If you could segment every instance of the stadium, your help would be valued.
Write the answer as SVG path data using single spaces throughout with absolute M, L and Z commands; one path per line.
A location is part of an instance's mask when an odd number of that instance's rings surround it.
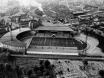
M 2 35 L 1 41 L 1 45 L 2 43 L 3 47 L 8 49 L 9 50 L 14 51 L 18 51 L 15 53 L 30 54 L 47 54 L 51 55 L 49 54 L 56 55 L 78 55 L 82 54 L 83 55 L 86 51 L 86 54 L 95 56 L 97 55 L 96 52 L 94 54 L 89 52 L 96 50 L 98 43 L 99 45 L 99 41 L 98 40 L 94 38 L 89 36 L 87 42 L 86 41 L 86 35 L 83 34 L 79 35 L 75 35 L 75 31 L 73 30 L 68 26 L 64 26 L 60 24 L 58 25 L 53 24 L 53 25 L 52 27 L 50 22 L 50 26 L 41 26 L 32 30 L 29 28 L 23 28 L 12 31 L 13 37 L 13 41 L 11 41 L 11 39 L 10 32 L 6 33 L 3 37 Z M 100 51 L 99 54 L 100 56 Z
M 49 0 L 51 1 L 45 0 L 46 1 L 40 0 L 23 0 L 23 2 L 20 0 L 6 0 L 7 5 L 3 6 L 5 7 L 0 6 L 0 78 L 104 78 L 104 24 L 104 1 L 102 0 L 101 1 L 101 2 L 97 0 L 75 0 L 71 1 L 67 0 Z

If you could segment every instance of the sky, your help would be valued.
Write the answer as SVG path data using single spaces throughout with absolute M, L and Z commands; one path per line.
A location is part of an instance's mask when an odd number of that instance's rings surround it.
M 41 11 L 43 11 L 42 6 L 42 4 L 37 2 L 34 0 L 16 0 L 19 2 L 20 6 L 24 6 L 29 7 L 30 6 L 34 6 L 38 7 Z
M 17 1 L 18 1 L 20 5 L 26 5 L 24 6 L 34 5 L 32 6 L 36 5 L 40 6 L 42 5 L 35 1 L 55 1 L 53 0 L 16 0 Z M 16 1 L 14 0 L 4 0 L 0 0 L 0 6 L 6 6 L 8 2 L 9 1 Z M 101 2 L 104 1 L 104 0 L 71 0 L 74 1 L 80 1 L 84 2 L 97 1 Z M 61 0 L 61 1 L 62 1 L 63 0 Z
M 0 7 L 9 8 L 8 7 L 8 2 L 17 1 L 18 2 L 20 6 L 26 6 L 24 7 L 34 6 L 38 7 L 41 11 L 43 11 L 42 6 L 42 4 L 37 2 L 34 0 L 0 0 Z M 1 10 L 3 8 L 0 9 Z
M 6 6 L 8 2 L 8 0 L 0 0 L 0 6 Z
M 0 0 L 0 11 L 2 9 L 3 10 L 4 6 L 6 10 L 8 7 L 8 1 L 11 2 L 9 1 L 13 2 L 11 1 L 17 1 L 18 2 L 20 6 L 26 6 L 24 7 L 34 6 L 38 7 L 41 11 L 43 11 L 42 6 L 42 4 L 37 2 L 37 1 L 41 2 L 39 1 L 56 1 L 54 0 Z M 75 1 L 81 1 L 87 3 L 89 3 L 91 1 L 97 1 L 101 2 L 104 1 L 104 0 L 71 0 L 73 1 L 77 2 Z M 2 6 L 3 8 L 1 8 Z M 61 1 L 62 1 L 63 0 L 61 0 Z M 68 1 L 69 0 L 67 0 L 67 1 Z
M 38 5 L 39 3 L 34 0 L 0 0 L 0 6 L 4 6 L 8 4 L 8 1 L 17 1 L 21 4 L 19 5 L 25 5 L 26 6 L 31 5 L 35 4 L 33 5 Z M 44 1 L 45 0 L 43 0 L 43 1 Z

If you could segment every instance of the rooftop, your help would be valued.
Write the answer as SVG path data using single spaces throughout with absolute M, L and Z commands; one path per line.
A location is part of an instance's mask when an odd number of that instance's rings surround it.
M 73 31 L 70 27 L 66 26 L 41 26 L 35 29 L 36 30 L 40 30 L 53 31 Z

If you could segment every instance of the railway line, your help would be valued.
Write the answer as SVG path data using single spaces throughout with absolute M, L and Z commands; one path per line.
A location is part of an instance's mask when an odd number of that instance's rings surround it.
M 78 55 L 80 56 L 72 55 L 59 55 L 45 54 L 31 54 L 23 55 L 15 54 L 10 55 L 14 57 L 25 58 L 33 58 L 46 59 L 57 59 L 55 60 L 59 59 L 63 59 L 76 60 L 83 60 L 84 59 L 92 61 L 104 61 L 104 57 L 102 56 L 82 56 Z

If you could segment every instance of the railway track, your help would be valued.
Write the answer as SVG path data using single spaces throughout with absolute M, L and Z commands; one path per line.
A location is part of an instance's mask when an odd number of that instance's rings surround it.
M 22 55 L 12 54 L 11 56 L 15 57 L 26 58 L 32 58 L 45 59 L 63 59 L 76 60 L 81 60 L 85 59 L 91 61 L 104 61 L 104 57 L 100 56 L 82 56 L 78 55 L 80 56 L 72 55 L 59 55 L 45 54 L 32 54 Z

